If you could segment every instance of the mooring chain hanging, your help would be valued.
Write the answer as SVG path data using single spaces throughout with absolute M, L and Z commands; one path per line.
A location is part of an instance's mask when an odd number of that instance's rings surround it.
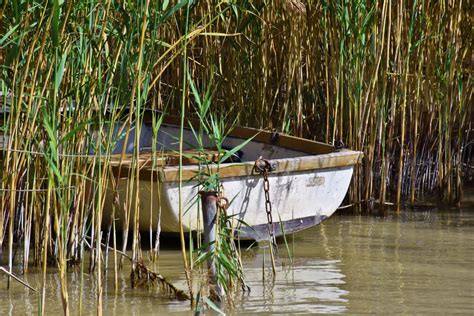
M 270 198 L 270 186 L 268 178 L 268 173 L 274 169 L 269 160 L 263 159 L 261 155 L 255 162 L 253 170 L 254 170 L 254 173 L 262 174 L 264 181 L 263 185 L 265 197 L 265 208 L 267 217 L 268 229 L 272 246 L 275 249 L 277 249 L 276 241 L 274 233 L 274 228 L 272 216 L 272 206 Z
M 227 217 L 227 212 L 226 212 L 230 204 L 228 199 L 225 197 L 224 192 L 224 188 L 222 184 L 221 184 L 217 192 L 217 196 L 216 205 L 218 209 L 222 210 L 226 217 Z M 228 218 L 226 220 L 226 224 L 230 229 L 231 225 L 231 224 Z
M 217 207 L 222 208 L 220 209 L 226 210 L 229 206 L 229 201 L 224 195 L 224 188 L 222 184 L 221 184 L 218 191 L 218 195 L 216 203 L 217 203 Z

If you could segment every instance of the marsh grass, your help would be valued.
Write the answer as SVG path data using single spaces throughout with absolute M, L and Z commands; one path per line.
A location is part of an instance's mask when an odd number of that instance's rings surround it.
M 124 252 L 131 247 L 134 270 L 142 258 L 138 225 L 140 202 L 138 187 L 139 135 L 145 109 L 160 110 L 180 115 L 183 128 L 188 116 L 220 118 L 232 123 L 276 130 L 332 143 L 343 142 L 346 147 L 365 152 L 364 162 L 356 168 L 348 197 L 358 211 L 369 210 L 374 203 L 415 203 L 434 191 L 448 203 L 461 199 L 464 173 L 472 170 L 472 26 L 468 1 L 313 1 L 176 1 L 49 1 L 3 1 L 0 5 L 0 83 L 2 143 L 0 247 L 11 274 L 17 249 L 22 249 L 22 268 L 26 273 L 30 265 L 42 266 L 44 276 L 52 262 L 59 268 L 61 279 L 61 296 L 65 315 L 70 312 L 67 284 L 67 270 L 79 263 L 81 271 L 97 272 L 97 314 L 101 314 L 102 280 L 112 263 L 118 291 L 117 272 Z M 117 174 L 112 171 L 110 157 L 118 141 L 136 137 L 131 167 L 122 170 L 123 150 Z M 112 218 L 104 218 L 102 211 L 107 194 L 115 195 Z M 153 144 L 160 128 L 162 115 L 153 110 Z M 159 259 L 159 226 L 149 256 L 154 260 Z M 183 258 L 186 274 L 192 266 L 183 242 Z M 127 191 L 121 193 L 117 190 L 119 178 L 127 178 Z M 116 227 L 115 218 L 119 211 L 124 214 L 124 227 Z M 43 299 L 39 313 L 44 314 L 45 285 L 38 284 Z M 206 91 L 206 97 L 199 101 L 196 91 Z M 213 109 L 204 105 L 212 93 Z M 83 260 L 85 251 L 92 252 L 88 263 Z M 153 158 L 163 155 L 153 147 Z M 212 131 L 198 130 L 198 136 Z M 105 241 L 111 248 L 101 246 Z
M 321 1 L 292 1 L 256 2 L 241 4 L 237 18 L 225 17 L 211 26 L 214 30 L 243 35 L 214 39 L 204 38 L 202 43 L 196 42 L 198 49 L 189 49 L 196 64 L 193 75 L 205 83 L 209 76 L 205 70 L 215 67 L 215 79 L 219 88 L 215 93 L 216 104 L 239 117 L 241 124 L 278 130 L 335 144 L 341 141 L 346 147 L 365 152 L 364 163 L 356 169 L 350 192 L 350 200 L 357 205 L 359 210 L 369 210 L 374 203 L 416 203 L 434 192 L 446 202 L 457 202 L 462 195 L 463 153 L 472 136 L 472 71 L 471 62 L 472 40 L 469 23 L 469 3 L 456 1 L 437 3 L 423 1 L 378 1 Z
M 2 4 L 1 68 L 2 108 L 4 140 L 2 165 L 1 200 L 3 208 L 0 226 L 0 246 L 7 249 L 8 267 L 11 273 L 16 247 L 24 250 L 23 264 L 26 272 L 29 264 L 42 265 L 44 274 L 53 259 L 60 271 L 62 301 L 65 315 L 70 313 L 67 288 L 67 269 L 76 262 L 82 262 L 84 250 L 91 250 L 88 271 L 97 273 L 97 315 L 102 313 L 102 282 L 107 255 L 101 249 L 102 241 L 107 238 L 103 226 L 112 226 L 115 277 L 119 263 L 117 249 L 128 250 L 130 234 L 134 270 L 141 256 L 138 223 L 140 202 L 138 192 L 139 171 L 135 162 L 139 160 L 139 136 L 145 106 L 159 108 L 161 104 L 159 90 L 160 75 L 182 54 L 183 48 L 207 28 L 191 24 L 188 32 L 181 33 L 182 8 L 191 6 L 187 1 L 171 4 L 147 1 L 128 3 L 93 1 L 70 2 L 56 1 L 15 1 Z M 115 227 L 114 218 L 103 218 L 102 210 L 108 188 L 116 189 L 119 177 L 128 177 L 128 182 L 123 205 L 114 205 L 116 210 L 123 209 L 125 216 L 124 227 Z M 135 137 L 134 161 L 128 173 L 114 177 L 109 160 L 117 142 Z M 122 246 L 116 244 L 116 229 L 123 230 Z M 160 124 L 154 122 L 155 137 Z M 42 300 L 46 296 L 42 285 Z M 40 308 L 44 314 L 44 300 Z M 132 135 L 132 126 L 136 132 Z

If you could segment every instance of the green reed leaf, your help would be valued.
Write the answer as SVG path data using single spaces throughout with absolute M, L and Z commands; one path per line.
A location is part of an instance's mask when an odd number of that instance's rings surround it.
M 209 298 L 205 297 L 203 297 L 203 299 L 209 307 L 220 315 L 225 315 L 225 313 L 218 308 Z
M 3 45 L 12 33 L 14 33 L 16 30 L 20 25 L 21 24 L 18 24 L 14 26 L 6 33 L 5 34 L 0 40 L 0 47 L 4 46 Z
M 58 0 L 53 0 L 52 16 L 51 25 L 51 32 L 53 44 L 54 48 L 59 46 L 59 31 L 60 23 L 59 19 L 60 11 L 60 2 L 62 5 L 62 1 Z
M 59 87 L 62 81 L 64 73 L 65 64 L 67 56 L 67 52 L 64 52 L 61 57 L 61 60 L 57 68 L 55 73 L 54 88 L 55 93 L 56 95 L 59 90 Z
M 228 159 L 231 157 L 237 157 L 237 152 L 246 146 L 249 142 L 253 140 L 255 136 L 252 137 L 246 140 L 237 146 L 236 146 L 229 150 L 226 150 L 224 155 L 220 158 L 219 163 L 223 163 Z
M 167 11 L 165 13 L 162 17 L 160 23 L 163 23 L 176 13 L 178 11 L 185 6 L 193 2 L 191 1 L 193 0 L 184 0 L 180 1 L 174 6 Z

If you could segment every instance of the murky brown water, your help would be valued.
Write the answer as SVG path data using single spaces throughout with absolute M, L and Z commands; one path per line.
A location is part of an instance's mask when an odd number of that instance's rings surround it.
M 266 272 L 262 273 L 263 249 L 255 248 L 245 253 L 244 264 L 248 283 L 252 289 L 250 294 L 235 298 L 236 304 L 233 314 L 254 314 L 258 313 L 279 314 L 341 313 L 354 314 L 366 313 L 411 314 L 453 313 L 474 314 L 474 205 L 472 201 L 460 209 L 404 211 L 399 217 L 393 214 L 383 217 L 361 216 L 334 216 L 319 226 L 298 234 L 289 242 L 294 254 L 294 265 L 288 265 L 284 244 L 280 244 L 280 256 L 276 280 L 272 281 L 268 261 Z M 127 266 L 120 276 L 119 290 L 115 291 L 113 284 L 113 274 L 109 273 L 104 294 L 104 315 L 159 315 L 175 313 L 190 315 L 189 303 L 170 299 L 157 290 L 131 289 Z M 14 282 L 10 290 L 6 290 L 6 277 L 0 274 L 0 315 L 14 315 L 37 314 L 39 295 Z M 180 254 L 178 250 L 162 250 L 158 270 L 179 288 L 186 289 Z M 48 315 L 62 314 L 58 273 L 49 273 L 46 311 Z M 95 314 L 95 278 L 84 274 L 84 284 L 82 313 L 86 315 Z M 76 272 L 69 274 L 70 301 L 72 314 L 79 314 L 80 275 Z M 40 284 L 42 275 L 31 273 L 23 277 L 34 286 Z

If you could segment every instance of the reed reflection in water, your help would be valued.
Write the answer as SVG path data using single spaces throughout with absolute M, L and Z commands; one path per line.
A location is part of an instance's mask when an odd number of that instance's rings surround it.
M 337 260 L 309 259 L 296 259 L 291 267 L 279 269 L 275 279 L 273 281 L 271 270 L 267 267 L 264 278 L 262 278 L 262 266 L 263 254 L 258 254 L 252 262 L 247 262 L 247 275 L 252 292 L 243 298 L 237 308 L 250 314 L 263 312 L 276 313 L 284 312 L 289 313 L 340 313 L 346 311 L 348 291 L 341 288 L 345 277 L 340 268 L 341 262 Z
M 394 213 L 382 217 L 366 216 L 334 216 L 322 224 L 289 238 L 289 247 L 293 254 L 293 265 L 286 258 L 286 249 L 282 242 L 279 246 L 278 274 L 272 282 L 268 248 L 254 248 L 244 253 L 243 261 L 248 283 L 252 290 L 250 294 L 235 298 L 235 309 L 230 314 L 296 314 L 330 313 L 355 314 L 367 313 L 412 314 L 452 313 L 473 314 L 474 307 L 474 205 L 470 204 L 462 209 L 407 210 L 398 215 Z M 189 303 L 174 300 L 155 289 L 131 289 L 129 279 L 130 266 L 125 266 L 119 276 L 120 285 L 117 292 L 114 288 L 112 270 L 107 276 L 104 291 L 104 315 L 141 315 L 190 314 Z M 14 282 L 10 291 L 6 289 L 6 277 L 0 274 L 0 315 L 14 315 L 37 314 L 39 295 Z M 84 274 L 82 307 L 80 306 L 81 280 L 80 273 L 76 271 L 68 274 L 71 311 L 75 314 L 91 315 L 95 313 L 96 293 L 94 276 Z M 162 250 L 158 266 L 154 268 L 182 290 L 186 288 L 179 251 L 176 244 L 176 248 Z M 47 286 L 46 311 L 48 315 L 62 313 L 59 275 L 50 269 Z M 37 287 L 41 281 L 41 274 L 32 271 L 23 277 L 31 285 Z M 262 273 L 262 261 L 266 260 L 266 271 Z

